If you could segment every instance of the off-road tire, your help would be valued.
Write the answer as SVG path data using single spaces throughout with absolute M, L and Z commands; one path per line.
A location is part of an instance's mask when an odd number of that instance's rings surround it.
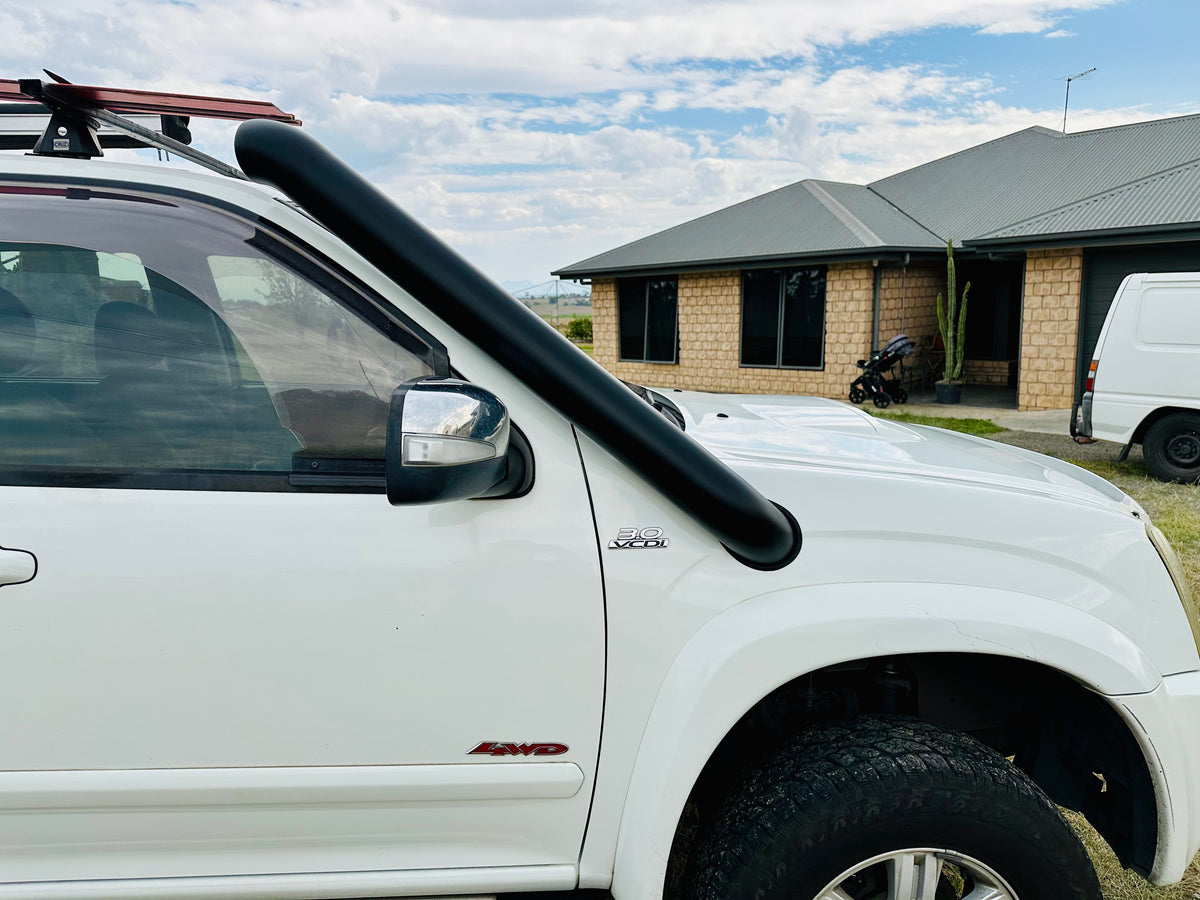
M 688 900 L 811 900 L 844 872 L 879 855 L 914 848 L 936 848 L 956 852 L 985 864 L 1007 881 L 1017 900 L 1101 900 L 1100 888 L 1085 849 L 1052 802 L 1021 771 L 991 749 L 961 733 L 911 718 L 866 717 L 815 727 L 800 735 L 765 766 L 754 771 L 734 790 L 699 850 Z M 946 883 L 936 896 L 958 897 Z
M 1160 420 L 1150 427 L 1143 439 L 1143 459 L 1147 467 L 1154 476 L 1164 481 L 1194 483 L 1200 480 L 1200 413 L 1173 413 Z

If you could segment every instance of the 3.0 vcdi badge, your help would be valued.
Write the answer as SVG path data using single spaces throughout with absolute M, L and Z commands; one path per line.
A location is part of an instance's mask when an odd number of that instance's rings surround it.
M 669 540 L 663 536 L 663 529 L 658 527 L 647 527 L 645 528 L 623 528 L 619 530 L 617 537 L 608 544 L 608 549 L 654 549 L 665 548 L 669 546 Z

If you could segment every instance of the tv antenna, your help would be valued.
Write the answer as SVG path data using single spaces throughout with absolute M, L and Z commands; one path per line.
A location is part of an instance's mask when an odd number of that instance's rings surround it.
M 1064 102 L 1064 111 L 1062 133 L 1066 135 L 1067 112 L 1069 100 L 1069 94 L 1071 82 L 1085 77 L 1096 71 L 1096 66 L 1089 69 L 1076 75 L 1072 76 L 1066 78 L 1066 94 Z

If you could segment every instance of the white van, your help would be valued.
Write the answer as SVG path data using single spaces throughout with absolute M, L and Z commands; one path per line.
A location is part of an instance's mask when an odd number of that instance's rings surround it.
M 1120 458 L 1124 459 L 1133 443 L 1142 443 L 1145 465 L 1158 478 L 1169 481 L 1200 482 L 1200 273 L 1139 273 L 1125 277 L 1110 308 L 1091 361 L 1081 405 L 1077 408 L 1072 431 L 1077 434 L 1126 444 Z

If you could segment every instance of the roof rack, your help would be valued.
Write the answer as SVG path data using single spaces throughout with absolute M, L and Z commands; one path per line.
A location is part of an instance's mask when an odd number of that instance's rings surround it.
M 53 80 L 47 83 L 39 79 L 0 80 L 0 114 L 18 112 L 36 116 L 49 114 L 49 122 L 39 136 L 31 132 L 6 132 L 0 142 L 1 149 L 29 149 L 36 155 L 81 158 L 103 156 L 103 147 L 148 147 L 166 150 L 217 173 L 241 179 L 246 177 L 240 170 L 188 146 L 192 138 L 188 126 L 192 116 L 239 121 L 262 118 L 300 126 L 300 120 L 267 102 L 76 85 L 47 70 L 42 70 Z M 145 126 L 118 113 L 149 114 L 160 115 L 161 131 Z

